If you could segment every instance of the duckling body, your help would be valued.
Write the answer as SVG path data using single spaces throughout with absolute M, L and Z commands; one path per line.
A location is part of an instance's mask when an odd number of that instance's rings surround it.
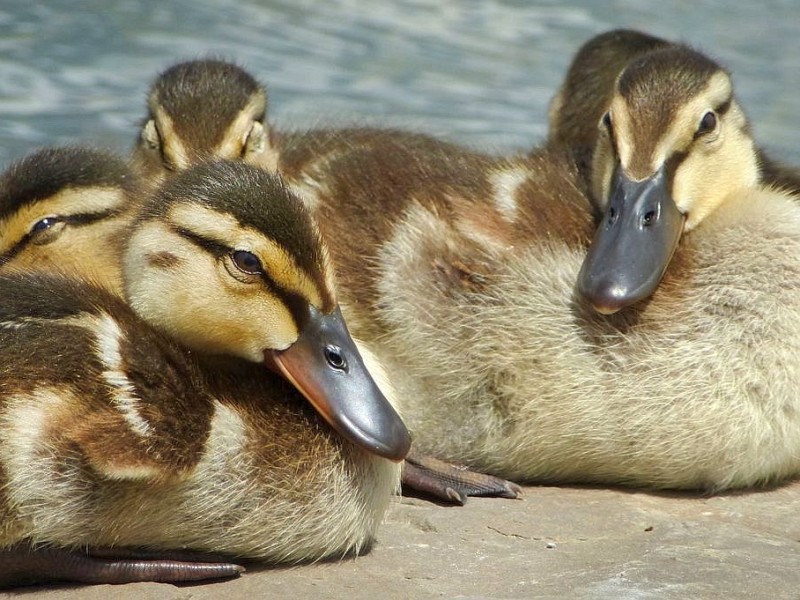
M 136 183 L 125 162 L 114 154 L 99 149 L 67 146 L 40 150 L 12 164 L 0 178 L 0 272 L 40 270 L 80 273 L 84 277 L 121 293 L 122 282 L 119 267 L 120 240 L 132 217 L 129 199 Z
M 794 288 L 800 213 L 787 194 L 764 188 L 748 189 L 731 197 L 730 210 L 707 217 L 677 250 L 665 280 L 650 299 L 611 317 L 596 314 L 573 288 L 595 227 L 591 198 L 581 166 L 567 147 L 553 144 L 526 157 L 504 159 L 486 156 L 424 136 L 394 131 L 353 129 L 276 135 L 280 152 L 279 171 L 314 210 L 324 237 L 328 240 L 345 313 L 356 336 L 368 339 L 392 378 L 418 450 L 523 482 L 587 482 L 714 490 L 778 481 L 797 474 L 800 427 L 797 417 L 798 294 Z
M 634 31 L 611 31 L 590 40 L 577 54 L 565 80 L 551 107 L 550 144 L 571 146 L 583 162 L 585 177 L 591 181 L 592 192 L 604 215 L 579 276 L 579 290 L 599 312 L 612 313 L 647 298 L 659 284 L 682 234 L 692 231 L 715 210 L 725 210 L 728 202 L 757 187 L 779 187 L 794 193 L 800 192 L 800 177 L 791 169 L 769 159 L 754 143 L 747 118 L 735 98 L 730 74 L 709 57 L 684 45 L 672 43 Z
M 75 549 L 143 547 L 156 554 L 185 549 L 276 562 L 294 562 L 342 555 L 367 549 L 400 476 L 397 462 L 409 448 L 406 430 L 365 369 L 335 308 L 323 248 L 305 209 L 273 175 L 240 164 L 216 163 L 187 170 L 152 198 L 134 224 L 123 258 L 127 303 L 108 290 L 63 277 L 25 274 L 0 278 L 0 339 L 6 351 L 0 353 L 0 501 L 3 586 L 47 577 L 35 549 L 52 547 L 67 552 L 70 561 L 82 557 Z M 196 566 L 154 560 L 121 574 L 97 579 L 96 564 L 59 576 L 76 581 L 182 580 L 239 574 L 234 565 Z M 332 346 L 347 370 L 337 377 L 326 364 Z M 343 439 L 321 416 L 348 437 Z
M 309 144 L 294 147 L 289 141 L 293 136 L 270 129 L 267 137 L 264 112 L 256 116 L 251 107 L 262 106 L 266 93 L 250 75 L 234 64 L 214 61 L 191 61 L 176 65 L 162 73 L 153 84 L 149 100 L 150 119 L 145 121 L 138 144 L 134 148 L 132 163 L 135 171 L 146 181 L 158 183 L 207 155 L 242 161 L 274 172 L 278 167 L 278 152 L 294 148 L 292 158 L 282 163 L 291 170 L 287 182 L 313 212 L 318 208 L 314 187 L 315 175 L 303 172 L 304 165 L 317 170 L 329 152 L 334 158 L 339 151 L 342 140 L 346 139 L 349 148 L 371 148 L 377 138 L 389 143 L 397 137 L 425 152 L 431 151 L 443 156 L 469 156 L 468 152 L 453 144 L 446 144 L 424 135 L 368 128 L 352 128 L 344 130 L 318 130 L 304 135 Z M 522 492 L 516 485 L 485 474 L 471 473 L 412 451 L 403 468 L 403 485 L 462 505 L 469 495 L 488 495 L 516 497 Z M 195 111 L 191 108 L 207 100 L 211 104 L 220 103 L 228 108 L 224 111 L 209 112 L 204 109 Z M 337 252 L 359 251 L 345 237 L 336 240 Z M 373 332 L 363 330 L 359 343 L 365 350 Z M 350 296 L 352 302 L 364 302 L 363 295 L 370 292 L 365 288 Z M 247 144 L 240 143 L 240 131 L 251 131 Z M 262 139 L 264 143 L 252 144 L 252 139 Z M 169 120 L 158 115 L 170 115 Z M 179 155 L 181 160 L 169 159 Z M 158 122 L 169 122 L 168 127 Z
M 682 243 L 661 286 L 649 301 L 613 316 L 596 315 L 573 289 L 593 227 L 590 204 L 572 158 L 549 149 L 519 160 L 427 155 L 396 137 L 388 144 L 377 141 L 372 149 L 349 150 L 344 139 L 338 156 L 327 155 L 314 183 L 323 234 L 332 242 L 349 238 L 353 247 L 332 253 L 355 331 L 375 334 L 381 345 L 376 348 L 404 401 L 404 414 L 419 450 L 521 482 L 583 482 L 716 490 L 780 481 L 800 472 L 800 422 L 797 396 L 800 300 L 795 283 L 800 253 L 800 210 L 789 194 L 756 187 L 730 200 L 729 209 L 712 214 Z M 300 153 L 289 146 L 281 160 Z M 302 135 L 291 143 L 304 145 Z

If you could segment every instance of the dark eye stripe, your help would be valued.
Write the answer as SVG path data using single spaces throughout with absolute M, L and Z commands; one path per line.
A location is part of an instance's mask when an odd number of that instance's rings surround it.
M 690 153 L 687 151 L 680 151 L 672 154 L 665 162 L 665 169 L 668 192 L 671 196 L 672 192 L 672 188 L 674 181 L 674 177 L 675 173 L 679 167 L 688 157 Z
M 187 229 L 174 226 L 173 231 L 182 237 L 209 253 L 218 258 L 230 252 L 232 249 L 226 245 L 214 240 L 197 234 Z
M 262 264 L 262 271 L 258 275 L 272 294 L 280 299 L 288 308 L 297 322 L 308 312 L 308 300 L 293 291 L 285 289 L 277 284 L 272 278 Z M 173 228 L 176 233 L 213 256 L 219 258 L 231 253 L 235 250 L 215 240 L 209 239 L 183 228 Z
M 286 306 L 297 327 L 301 328 L 307 319 L 309 312 L 309 300 L 296 292 L 283 288 L 272 279 L 262 264 L 262 271 L 259 275 L 266 288 Z M 181 228 L 172 228 L 176 233 L 217 258 L 233 253 L 233 249 L 217 241 L 203 237 L 189 230 Z
M 84 213 L 66 216 L 59 216 L 53 218 L 61 222 L 73 227 L 81 227 L 122 214 L 122 210 L 117 210 L 109 209 L 109 210 L 93 213 Z M 7 263 L 23 250 L 32 240 L 32 235 L 29 231 L 18 243 L 13 246 L 4 254 L 0 256 L 0 266 Z
M 73 226 L 82 226 L 92 224 L 99 221 L 119 216 L 125 211 L 118 209 L 109 209 L 104 211 L 93 213 L 84 213 L 57 217 L 62 221 Z

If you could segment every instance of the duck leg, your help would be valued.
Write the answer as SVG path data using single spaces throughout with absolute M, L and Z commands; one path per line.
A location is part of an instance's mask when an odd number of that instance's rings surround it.
M 429 456 L 422 455 L 412 450 L 407 456 L 403 465 L 402 478 L 403 486 L 444 501 L 464 505 L 468 496 L 488 496 L 510 498 L 519 498 L 522 493 L 521 487 L 509 481 L 491 475 L 469 470 L 467 467 L 454 465 Z
M 55 548 L 35 548 L 27 543 L 19 543 L 0 551 L 0 588 L 58 582 L 71 582 L 93 584 L 117 584 L 139 582 L 177 583 L 237 577 L 245 570 L 242 566 L 223 562 L 200 562 L 192 557 L 213 558 L 206 555 L 175 552 L 152 552 L 122 549 L 98 550 L 97 556 L 80 551 Z

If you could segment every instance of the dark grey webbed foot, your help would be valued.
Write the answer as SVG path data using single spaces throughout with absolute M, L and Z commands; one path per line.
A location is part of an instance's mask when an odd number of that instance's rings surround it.
M 118 584 L 140 582 L 182 583 L 236 577 L 246 570 L 242 566 L 224 562 L 205 562 L 194 560 L 192 552 L 145 551 L 122 549 L 100 549 L 95 557 L 91 551 L 72 550 L 44 547 L 34 547 L 27 543 L 19 543 L 0 551 L 0 587 L 10 587 L 60 582 L 96 584 Z M 208 558 L 208 555 L 196 554 L 197 557 Z
M 412 450 L 407 457 L 403 465 L 402 484 L 416 491 L 428 494 L 439 500 L 464 505 L 468 496 L 488 496 L 508 498 L 519 498 L 522 493 L 521 487 L 514 483 L 494 476 L 470 470 L 465 467 L 453 465 L 435 458 L 422 455 Z

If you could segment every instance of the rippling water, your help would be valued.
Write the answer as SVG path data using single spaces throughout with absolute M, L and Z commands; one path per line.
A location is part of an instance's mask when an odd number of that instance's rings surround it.
M 152 77 L 176 60 L 213 54 L 238 61 L 269 86 L 271 122 L 282 128 L 353 122 L 392 125 L 422 130 L 498 152 L 537 144 L 546 133 L 546 108 L 576 48 L 590 36 L 612 27 L 632 27 L 692 43 L 726 64 L 734 73 L 739 97 L 754 122 L 757 139 L 781 159 L 800 163 L 800 44 L 797 0 L 762 2 L 732 7 L 720 0 L 677 1 L 657 12 L 651 2 L 624 0 L 561 2 L 418 0 L 379 3 L 372 0 L 180 0 L 167 3 L 160 0 L 45 0 L 5 0 L 0 9 L 0 167 L 40 145 L 83 140 L 128 150 L 144 111 L 144 96 Z

